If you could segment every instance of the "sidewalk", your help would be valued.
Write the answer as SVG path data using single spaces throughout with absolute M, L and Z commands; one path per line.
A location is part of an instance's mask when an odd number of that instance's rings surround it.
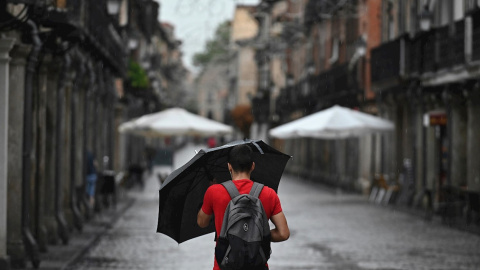
M 136 186 L 133 190 L 125 191 L 119 191 L 119 197 L 116 208 L 112 208 L 103 209 L 101 213 L 96 213 L 92 220 L 85 221 L 82 232 L 76 230 L 71 232 L 69 242 L 66 246 L 60 243 L 54 246 L 48 246 L 48 252 L 40 254 L 41 261 L 39 269 L 44 270 L 53 270 L 66 269 L 87 253 L 92 247 L 96 246 L 101 237 L 110 229 L 114 226 L 117 221 L 135 202 L 140 197 L 145 196 L 144 192 L 151 189 L 158 190 L 159 186 L 155 174 L 147 175 L 147 185 L 143 191 L 136 190 Z M 205 145 L 186 144 L 183 148 L 177 150 L 174 156 L 174 160 L 173 169 L 180 167 L 193 157 L 196 151 L 206 147 Z M 34 269 L 29 261 L 26 269 Z
M 38 269 L 47 270 L 53 270 L 64 269 L 69 265 L 73 263 L 89 250 L 88 249 L 96 244 L 104 233 L 115 224 L 119 217 L 121 217 L 124 212 L 133 205 L 135 199 L 127 195 L 118 199 L 116 207 L 104 208 L 101 213 L 96 213 L 91 220 L 87 221 L 83 224 L 82 232 L 75 230 L 70 233 L 69 243 L 66 246 L 61 243 L 54 245 L 49 245 L 47 253 L 41 253 L 40 256 L 41 261 Z M 30 262 L 27 262 L 27 269 L 34 269 Z

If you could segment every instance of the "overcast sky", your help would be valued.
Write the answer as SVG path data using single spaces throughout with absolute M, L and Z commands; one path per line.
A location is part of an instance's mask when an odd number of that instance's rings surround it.
M 160 4 L 160 16 L 159 20 L 162 22 L 168 22 L 175 26 L 175 36 L 183 42 L 182 49 L 184 55 L 183 59 L 185 66 L 193 71 L 192 56 L 196 53 L 202 51 L 207 40 L 212 38 L 217 25 L 225 21 L 233 18 L 235 4 L 258 4 L 260 0 L 157 0 Z

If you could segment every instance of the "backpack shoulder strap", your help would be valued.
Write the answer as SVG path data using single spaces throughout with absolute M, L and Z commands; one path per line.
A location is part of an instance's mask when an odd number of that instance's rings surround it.
M 249 194 L 254 197 L 258 198 L 264 186 L 265 185 L 255 182 L 254 182 Z
M 221 184 L 225 187 L 229 194 L 232 199 L 240 195 L 240 194 L 237 188 L 233 182 L 234 181 L 230 180 L 225 182 L 224 182 Z

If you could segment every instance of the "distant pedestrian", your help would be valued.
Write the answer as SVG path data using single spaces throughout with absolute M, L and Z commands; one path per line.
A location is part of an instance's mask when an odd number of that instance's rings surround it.
M 231 197 L 227 188 L 221 184 L 215 184 L 216 178 L 204 195 L 204 200 L 201 208 L 198 213 L 197 220 L 198 225 L 203 228 L 208 226 L 213 214 L 217 236 L 217 247 L 219 247 L 219 240 L 224 240 L 218 238 L 221 234 L 222 227 L 226 210 L 231 200 Z M 255 163 L 252 160 L 252 151 L 250 147 L 246 145 L 239 145 L 232 148 L 229 156 L 227 165 L 231 175 L 233 184 L 240 194 L 249 194 L 255 183 L 250 179 L 251 174 L 255 167 Z M 270 238 L 271 242 L 279 242 L 287 240 L 290 235 L 289 227 L 281 206 L 279 198 L 274 190 L 265 185 L 258 195 L 264 210 L 267 219 L 271 220 L 276 227 L 270 231 Z M 268 265 L 261 265 L 258 267 L 251 267 L 244 264 L 242 269 L 255 270 L 253 269 L 263 270 L 268 269 Z M 214 262 L 214 270 L 219 270 L 222 261 L 217 261 L 217 256 Z M 245 233 L 248 229 L 248 225 L 244 225 Z M 270 254 L 264 254 L 268 258 Z M 269 230 L 267 221 L 267 230 Z M 270 247 L 269 241 L 267 246 Z M 238 255 L 234 253 L 232 256 Z
M 95 189 L 97 181 L 98 175 L 97 177 L 98 164 L 93 154 L 89 151 L 87 151 L 86 168 L 86 193 L 89 201 L 90 207 L 94 208 L 93 207 L 95 202 Z
M 207 144 L 209 148 L 213 148 L 216 147 L 216 141 L 215 137 L 210 137 L 207 142 Z

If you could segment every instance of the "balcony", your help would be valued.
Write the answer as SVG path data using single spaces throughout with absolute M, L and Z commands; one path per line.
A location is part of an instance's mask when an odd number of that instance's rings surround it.
M 421 57 L 423 65 L 422 68 L 422 73 L 436 72 L 436 68 L 437 55 L 436 51 L 437 47 L 436 46 L 436 29 L 430 31 L 423 33 L 421 38 L 422 40 L 421 45 L 422 49 L 422 53 Z
M 438 70 L 451 68 L 455 66 L 461 65 L 465 63 L 464 49 L 465 47 L 465 24 L 463 20 L 462 21 L 458 21 L 453 24 L 453 27 L 448 25 L 443 27 L 441 27 L 436 30 L 437 48 L 437 68 Z
M 119 34 L 112 23 L 111 17 L 106 13 L 105 6 L 105 1 L 100 1 L 101 4 L 94 0 L 88 0 L 88 14 L 89 18 L 85 29 L 87 40 L 94 46 L 96 50 L 100 52 L 100 56 L 104 58 L 109 65 L 120 74 L 125 74 L 126 66 L 126 53 L 124 44 Z
M 452 66 L 461 65 L 465 63 L 465 43 L 466 39 L 465 34 L 465 20 L 462 20 L 460 21 L 455 22 L 454 27 L 454 31 L 452 35 L 452 43 L 451 45 L 452 49 L 450 52 L 450 59 L 452 62 Z
M 371 52 L 371 74 L 372 83 L 376 88 L 380 87 L 385 88 L 396 85 L 404 78 L 407 72 L 407 60 L 410 55 L 413 56 L 419 51 L 419 47 L 413 47 L 412 54 L 408 55 L 410 44 L 410 42 L 407 37 L 401 37 L 401 38 L 385 43 L 375 48 Z M 417 62 L 413 62 L 415 66 L 412 68 L 416 71 L 421 63 Z
M 355 78 L 355 69 L 350 71 L 347 64 L 343 64 L 341 65 L 335 66 L 318 75 L 312 82 L 312 87 L 310 94 L 316 99 L 315 102 L 319 103 L 316 107 L 316 109 L 320 109 L 326 107 L 336 104 L 347 106 L 351 106 L 352 103 L 357 103 L 357 95 L 359 92 L 359 88 Z
M 409 70 L 409 74 L 408 74 L 410 78 L 415 78 L 419 76 L 421 74 L 422 70 L 423 63 L 422 62 L 422 48 L 423 40 L 420 36 L 419 38 L 415 38 L 410 41 L 409 51 L 407 57 L 409 57 L 409 64 L 408 66 Z
M 471 59 L 473 61 L 479 61 L 480 59 L 480 12 L 475 12 L 477 13 L 472 14 L 472 41 L 471 48 L 472 46 Z
M 442 83 L 446 83 L 453 80 L 461 80 L 465 78 L 462 70 L 462 66 L 466 67 L 466 50 L 469 40 L 469 29 L 466 28 L 466 20 L 460 20 L 448 25 L 432 29 L 426 32 L 421 32 L 412 38 L 404 37 L 382 44 L 371 51 L 371 65 L 372 73 L 371 78 L 374 89 L 386 89 L 397 86 L 404 80 L 409 79 L 422 78 L 427 80 L 427 84 L 433 85 Z M 480 13 L 473 15 L 472 56 L 472 60 L 480 60 Z M 453 76 L 443 76 L 448 72 Z
M 69 42 L 77 44 L 103 61 L 119 76 L 123 76 L 126 72 L 126 51 L 121 37 L 114 25 L 112 17 L 108 15 L 105 8 L 106 4 L 106 0 L 89 0 L 85 1 L 77 0 L 67 0 L 64 9 L 50 8 L 46 7 L 47 13 L 41 20 L 40 24 L 46 27 L 52 28 L 56 35 Z

